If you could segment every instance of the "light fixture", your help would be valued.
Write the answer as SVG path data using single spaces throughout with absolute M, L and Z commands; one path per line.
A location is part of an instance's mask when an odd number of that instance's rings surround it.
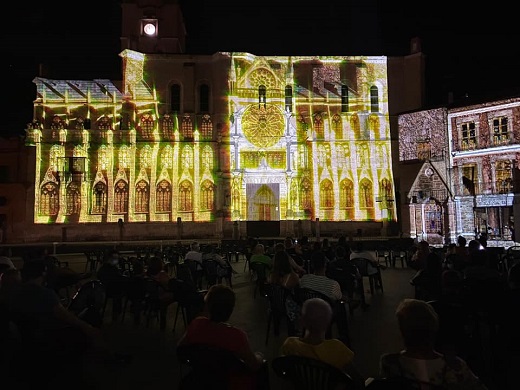
M 158 22 L 157 24 L 157 19 L 143 19 L 141 20 L 142 34 L 151 37 L 153 37 L 157 35 L 157 28 Z

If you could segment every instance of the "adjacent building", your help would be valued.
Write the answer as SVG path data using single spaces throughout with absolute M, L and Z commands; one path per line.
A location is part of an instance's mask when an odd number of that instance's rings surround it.
M 520 157 L 520 98 L 510 98 L 477 104 L 461 105 L 407 113 L 399 115 L 399 137 L 400 141 L 399 162 L 400 169 L 407 174 L 411 181 L 401 183 L 403 193 L 408 190 L 402 214 L 407 217 L 402 220 L 403 232 L 415 238 L 437 244 L 457 241 L 456 236 L 461 235 L 470 240 L 484 234 L 498 246 L 509 246 L 519 238 L 514 236 L 514 220 L 520 218 L 518 207 L 518 161 Z

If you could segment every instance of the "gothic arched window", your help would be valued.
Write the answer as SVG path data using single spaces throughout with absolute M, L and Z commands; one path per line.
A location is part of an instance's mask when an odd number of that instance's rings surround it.
M 193 189 L 192 185 L 189 181 L 185 180 L 180 183 L 179 194 L 179 211 L 193 211 Z
M 147 182 L 141 179 L 136 185 L 135 192 L 135 213 L 149 213 L 149 186 Z
M 161 180 L 158 184 L 156 190 L 156 206 L 157 212 L 171 212 L 171 207 L 172 193 L 171 184 L 166 180 Z
M 59 193 L 57 184 L 50 182 L 48 182 L 41 187 L 40 200 L 40 215 L 53 216 L 57 215 L 59 211 Z
M 67 187 L 66 196 L 66 215 L 79 215 L 81 208 L 81 197 L 80 188 L 78 184 L 72 181 Z
M 107 188 L 106 184 L 102 182 L 97 182 L 93 189 L 93 197 L 92 214 L 106 214 L 107 196 Z
M 334 206 L 334 198 L 333 183 L 329 180 L 325 180 L 321 183 L 320 188 L 320 208 L 323 209 L 333 208 Z
M 213 210 L 214 206 L 214 186 L 212 182 L 208 180 L 204 180 L 204 181 L 201 186 L 200 205 L 201 210 Z
M 115 185 L 114 208 L 114 212 L 119 214 L 128 213 L 128 198 L 129 196 L 127 183 L 123 180 L 119 180 Z

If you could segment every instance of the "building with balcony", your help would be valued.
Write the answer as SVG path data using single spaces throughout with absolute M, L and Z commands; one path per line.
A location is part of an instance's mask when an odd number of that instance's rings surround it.
M 515 202 L 519 189 L 518 162 L 520 155 L 520 124 L 518 117 L 520 110 L 520 98 L 510 98 L 483 103 L 412 112 L 399 115 L 399 137 L 400 141 L 399 164 L 401 170 L 409 172 L 412 181 L 402 184 L 401 190 L 407 194 L 402 214 L 408 216 L 403 221 L 403 232 L 413 237 L 433 243 L 454 242 L 459 234 L 470 240 L 486 233 L 489 240 L 510 243 L 519 240 L 514 235 L 514 221 L 520 218 Z

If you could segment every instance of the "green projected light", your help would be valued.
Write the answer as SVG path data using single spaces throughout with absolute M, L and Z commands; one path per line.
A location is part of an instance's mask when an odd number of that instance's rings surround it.
M 36 223 L 82 223 L 115 222 L 122 218 L 127 222 L 164 221 L 212 221 L 218 216 L 230 220 L 248 220 L 319 219 L 325 221 L 395 220 L 394 183 L 392 173 L 388 105 L 386 57 L 258 57 L 248 53 L 217 53 L 214 58 L 201 57 L 194 65 L 196 71 L 187 76 L 175 71 L 186 61 L 181 58 L 161 59 L 125 49 L 122 53 L 124 76 L 120 89 L 107 79 L 90 81 L 35 79 L 38 94 L 34 104 L 34 121 L 27 127 L 27 144 L 36 147 L 36 183 L 34 212 Z M 191 110 L 193 95 L 198 98 L 197 109 L 204 106 L 205 113 Z M 204 80 L 192 80 L 198 74 L 204 74 Z M 163 71 L 170 65 L 171 73 Z M 187 77 L 181 84 L 176 80 Z

